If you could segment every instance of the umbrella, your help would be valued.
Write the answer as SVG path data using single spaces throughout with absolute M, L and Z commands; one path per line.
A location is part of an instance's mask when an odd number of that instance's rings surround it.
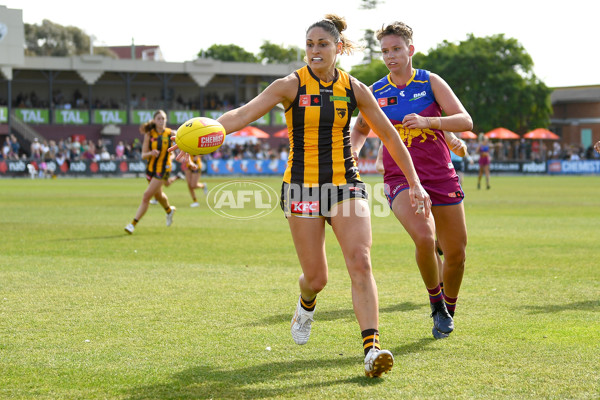
M 559 140 L 560 138 L 559 136 L 552 132 L 546 129 L 542 128 L 538 128 L 536 129 L 531 131 L 525 134 L 523 137 L 527 139 L 538 139 Z
M 459 137 L 462 139 L 476 139 L 478 138 L 477 134 L 476 134 L 471 131 L 463 131 L 465 132 L 460 132 Z
M 230 136 L 237 137 L 247 137 L 266 138 L 270 138 L 269 134 L 262 130 L 253 126 L 246 126 L 246 127 L 242 129 L 231 134 Z
M 273 137 L 284 138 L 288 138 L 289 136 L 288 128 L 284 128 L 276 132 L 273 136 Z
M 486 133 L 484 136 L 490 139 L 519 139 L 520 137 L 519 135 L 505 128 L 500 127 L 492 130 Z

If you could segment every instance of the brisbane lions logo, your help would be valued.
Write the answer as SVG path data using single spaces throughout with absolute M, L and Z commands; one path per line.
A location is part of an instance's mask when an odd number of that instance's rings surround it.
M 404 142 L 407 148 L 412 146 L 413 139 L 418 138 L 422 138 L 418 143 L 422 143 L 426 141 L 428 136 L 431 136 L 432 140 L 437 140 L 437 136 L 435 134 L 432 130 L 427 128 L 423 129 L 417 128 L 416 129 L 406 128 L 401 124 L 396 124 L 394 126 L 398 132 L 403 142 Z

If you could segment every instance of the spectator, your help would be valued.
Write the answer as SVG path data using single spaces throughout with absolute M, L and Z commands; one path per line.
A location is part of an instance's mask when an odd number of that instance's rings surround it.
M 9 159 L 9 157 L 12 151 L 11 143 L 10 138 L 9 136 L 6 136 L 3 146 L 2 151 L 2 158 L 5 159 Z
M 125 147 L 123 141 L 119 141 L 116 147 L 115 148 L 115 158 L 118 160 L 123 160 L 125 157 Z
M 112 157 L 105 146 L 103 147 L 102 148 L 99 157 L 101 161 L 107 161 L 111 160 Z
M 15 135 L 11 133 L 11 148 L 12 150 L 11 159 L 19 160 L 20 149 L 20 145 Z
M 279 159 L 282 160 L 287 161 L 288 159 L 289 154 L 286 146 L 281 146 L 280 148 L 279 155 Z

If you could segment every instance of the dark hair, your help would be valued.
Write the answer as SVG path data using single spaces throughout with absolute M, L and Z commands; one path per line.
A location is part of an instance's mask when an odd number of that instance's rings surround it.
M 342 44 L 342 54 L 352 54 L 359 47 L 347 38 L 341 33 L 348 27 L 345 19 L 334 14 L 327 14 L 323 19 L 311 25 L 306 32 L 307 33 L 314 28 L 318 27 L 323 29 L 331 35 L 336 43 L 341 42 Z
M 401 37 L 405 40 L 408 45 L 412 45 L 413 43 L 412 37 L 413 31 L 411 27 L 402 22 L 396 21 L 386 26 L 382 26 L 382 28 L 376 32 L 376 36 L 377 40 L 381 40 L 384 36 L 391 35 L 395 35 Z
M 145 123 L 140 126 L 140 133 L 145 134 L 150 132 L 154 129 L 156 128 L 156 123 L 152 120 Z M 165 115 L 165 119 L 166 117 L 166 113 L 164 110 L 160 109 L 160 110 L 155 111 L 153 115 L 153 119 L 159 114 L 161 113 Z

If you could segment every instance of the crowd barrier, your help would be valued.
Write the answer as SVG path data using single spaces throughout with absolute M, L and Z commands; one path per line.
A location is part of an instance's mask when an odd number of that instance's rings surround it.
M 42 165 L 25 161 L 2 160 L 0 164 L 0 177 L 7 177 L 32 176 L 32 167 L 38 172 L 45 169 L 48 175 L 67 176 L 119 176 L 135 174 L 144 174 L 146 167 L 145 161 L 137 160 L 109 161 L 75 161 L 58 165 L 56 161 L 49 161 Z M 600 160 L 565 161 L 559 160 L 551 160 L 544 162 L 491 162 L 490 167 L 490 173 L 540 174 L 561 175 L 571 175 L 600 174 Z M 264 160 L 244 159 L 242 160 L 206 160 L 203 164 L 203 173 L 207 175 L 282 175 L 286 167 L 286 160 Z M 359 168 L 362 174 L 376 174 L 375 160 L 359 160 Z M 466 173 L 478 173 L 478 164 L 467 164 Z M 174 162 L 173 173 L 179 171 L 179 164 Z

